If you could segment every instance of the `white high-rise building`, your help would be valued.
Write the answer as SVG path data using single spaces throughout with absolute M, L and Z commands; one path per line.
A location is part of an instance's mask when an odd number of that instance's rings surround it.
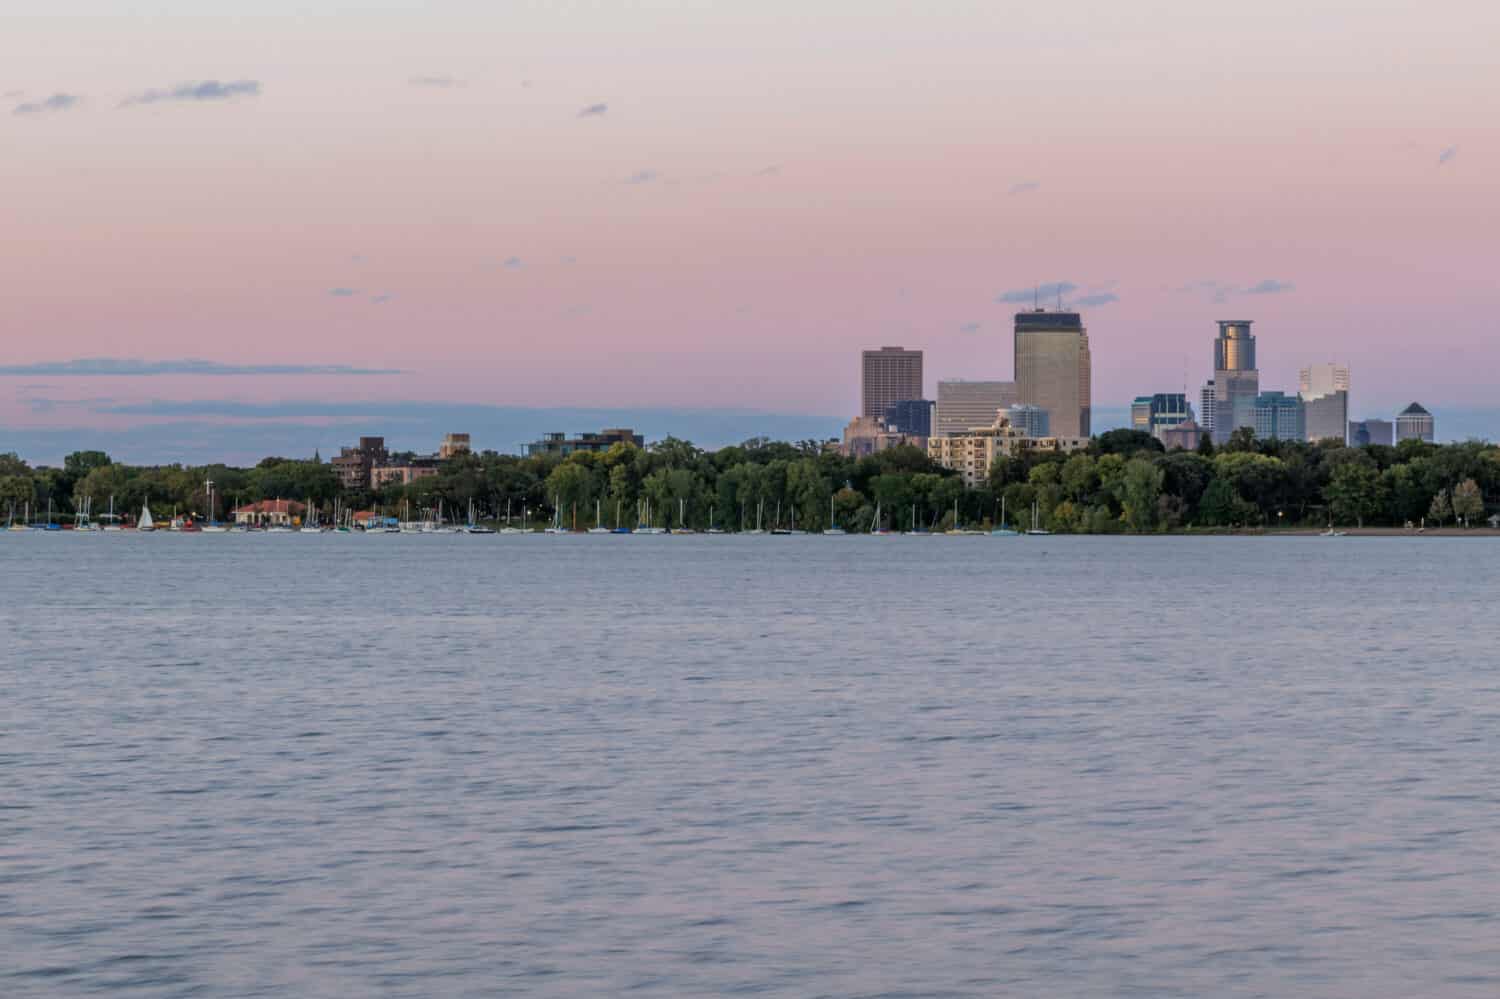
M 1348 366 L 1331 363 L 1323 363 L 1301 368 L 1299 376 L 1299 393 L 1306 399 L 1330 395 L 1338 391 L 1351 392 L 1350 370 Z
M 1299 375 L 1299 392 L 1306 406 L 1306 437 L 1308 441 L 1333 440 L 1348 442 L 1349 397 L 1351 382 L 1349 366 L 1332 363 L 1320 363 L 1301 368 Z
M 1211 437 L 1213 433 L 1216 408 L 1215 382 L 1210 378 L 1200 390 L 1200 403 L 1198 419 L 1199 427 Z

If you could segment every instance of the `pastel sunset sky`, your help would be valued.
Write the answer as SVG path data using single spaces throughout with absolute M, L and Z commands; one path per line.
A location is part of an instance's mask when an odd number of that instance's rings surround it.
M 1196 388 L 1207 377 L 1216 318 L 1255 319 L 1264 387 L 1294 390 L 1299 365 L 1335 359 L 1354 367 L 1354 415 L 1385 416 L 1415 398 L 1433 407 L 1493 405 L 1500 185 L 1500 3 L 1267 0 L 1245 5 L 1185 0 L 1002 2 L 465 2 L 257 3 L 22 0 L 0 35 L 0 427 L 120 427 L 160 403 L 255 403 L 264 419 L 310 402 L 423 401 L 520 407 L 731 408 L 846 418 L 857 409 L 858 350 L 890 343 L 926 349 L 928 377 L 1010 378 L 1010 318 L 1034 285 L 1064 282 L 1092 333 L 1095 402 L 1123 406 L 1136 394 Z M 72 373 L 59 363 L 88 358 L 158 361 L 158 373 Z M 210 376 L 173 366 L 192 357 L 235 368 Z M 332 374 L 331 365 L 401 374 Z

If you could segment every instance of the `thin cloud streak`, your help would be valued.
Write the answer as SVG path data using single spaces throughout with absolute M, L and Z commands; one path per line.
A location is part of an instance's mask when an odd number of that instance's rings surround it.
M 416 76 L 409 78 L 408 83 L 411 87 L 445 89 L 458 88 L 466 86 L 466 81 L 443 75 L 431 75 L 427 76 Z
M 606 115 L 609 107 L 607 103 L 597 103 L 586 106 L 579 111 L 577 117 L 594 117 Z
M 404 373 L 398 369 L 369 369 L 343 365 L 228 364 L 193 358 L 156 360 L 110 358 L 82 358 L 73 360 L 37 362 L 30 364 L 0 366 L 0 376 L 64 376 L 68 377 L 194 375 L 362 375 L 391 375 Z
M 1246 289 L 1244 294 L 1256 295 L 1277 294 L 1293 291 L 1295 286 L 1291 283 L 1273 279 L 1265 279 Z
M 13 115 L 33 115 L 58 112 L 70 110 L 78 106 L 81 102 L 80 96 L 64 93 L 56 93 L 42 100 L 22 103 L 14 108 Z
M 1075 283 L 1064 281 L 1042 284 L 1027 288 L 1013 289 L 1002 293 L 996 298 L 996 302 L 1004 304 L 1023 304 L 1037 302 L 1042 305 L 1055 300 L 1059 295 L 1066 296 L 1080 289 Z
M 199 102 L 222 101 L 243 96 L 250 97 L 259 96 L 261 92 L 261 83 L 255 80 L 239 80 L 227 82 L 207 80 L 181 83 L 168 88 L 147 90 L 131 96 L 120 103 L 121 107 L 169 102 Z

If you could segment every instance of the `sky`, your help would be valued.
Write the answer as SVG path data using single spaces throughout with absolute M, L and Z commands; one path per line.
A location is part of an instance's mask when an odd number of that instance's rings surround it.
M 1500 436 L 1500 403 L 1493 398 L 1496 232 L 1500 230 L 1500 5 L 1475 2 L 1048 2 L 611 2 L 259 3 L 21 0 L 0 37 L 0 437 L 54 446 L 125 434 L 170 461 L 174 427 L 222 427 L 226 454 L 256 448 L 264 431 L 311 446 L 402 425 L 414 405 L 681 415 L 689 436 L 707 412 L 745 414 L 721 435 L 798 425 L 834 432 L 858 407 L 858 351 L 890 343 L 925 349 L 929 392 L 939 377 L 1010 378 L 1012 316 L 1038 285 L 1061 285 L 1090 330 L 1096 407 L 1124 407 L 1137 394 L 1196 389 L 1209 374 L 1215 319 L 1254 319 L 1263 387 L 1294 390 L 1300 365 L 1333 360 L 1352 366 L 1354 416 L 1388 416 L 1415 398 L 1437 412 L 1465 410 L 1468 430 Z

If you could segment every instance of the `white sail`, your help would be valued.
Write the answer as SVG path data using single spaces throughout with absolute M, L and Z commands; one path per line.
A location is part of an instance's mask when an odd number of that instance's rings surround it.
M 154 521 L 150 512 L 149 507 L 143 504 L 142 512 L 137 525 L 138 529 L 143 530 L 154 530 Z

